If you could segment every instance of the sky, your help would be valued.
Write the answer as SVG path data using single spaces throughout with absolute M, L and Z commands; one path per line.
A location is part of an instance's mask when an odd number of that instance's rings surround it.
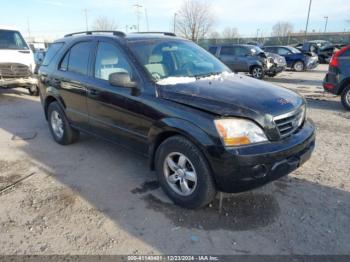
M 137 18 L 135 4 L 141 4 L 140 31 L 147 31 L 145 12 L 148 16 L 149 30 L 154 31 L 172 31 L 174 14 L 182 6 L 183 0 L 61 0 L 1 0 L 1 6 L 0 25 L 9 25 L 17 27 L 22 31 L 24 36 L 28 36 L 29 32 L 31 36 L 47 38 L 58 38 L 69 32 L 81 31 L 86 29 L 84 9 L 87 9 L 88 23 L 90 28 L 96 18 L 102 16 L 107 17 L 118 25 L 118 29 L 124 31 L 137 23 Z M 198 0 L 210 2 L 216 21 L 214 27 L 215 31 L 222 32 L 225 27 L 236 27 L 240 35 L 247 36 L 255 36 L 259 28 L 259 35 L 269 36 L 274 24 L 280 21 L 291 22 L 294 26 L 294 31 L 300 31 L 305 29 L 309 0 L 217 0 L 213 1 L 207 0 Z M 309 27 L 309 31 L 315 30 L 317 32 L 324 30 L 325 22 L 325 16 L 329 16 L 327 31 L 350 31 L 350 0 L 312 0 Z

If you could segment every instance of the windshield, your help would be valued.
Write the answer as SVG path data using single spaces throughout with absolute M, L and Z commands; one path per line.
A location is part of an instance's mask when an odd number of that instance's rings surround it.
M 29 49 L 27 45 L 21 35 L 18 31 L 6 30 L 0 30 L 0 49 L 6 49 L 23 50 L 27 50 Z
M 259 47 L 257 46 L 253 46 L 250 48 L 253 53 L 258 54 L 265 52 Z
M 172 40 L 173 41 L 165 40 L 148 40 L 146 41 L 136 41 L 130 43 L 130 48 L 133 52 L 140 63 L 141 63 L 151 76 L 154 81 L 156 81 L 170 77 L 197 77 L 208 76 L 222 73 L 223 72 L 232 72 L 228 68 L 212 55 L 192 42 L 188 41 Z

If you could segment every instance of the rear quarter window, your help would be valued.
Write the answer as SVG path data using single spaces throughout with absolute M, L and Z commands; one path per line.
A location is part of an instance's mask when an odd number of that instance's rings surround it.
M 57 42 L 50 45 L 46 54 L 43 62 L 42 65 L 47 66 L 52 60 L 56 55 L 61 48 L 63 47 L 64 43 L 60 42 Z
M 217 51 L 217 47 L 210 47 L 208 51 L 212 54 L 215 55 Z

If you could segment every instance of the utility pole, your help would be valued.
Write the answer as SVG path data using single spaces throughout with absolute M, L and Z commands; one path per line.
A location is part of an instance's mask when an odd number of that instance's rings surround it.
M 305 38 L 307 35 L 307 33 L 309 21 L 310 14 L 312 2 L 312 0 L 309 0 L 309 3 L 308 12 L 306 24 L 305 33 Z
M 176 32 L 176 21 L 177 13 L 174 13 L 173 26 L 173 31 L 175 35 Z
M 147 31 L 149 31 L 149 22 L 147 8 L 145 8 L 145 17 L 146 21 Z
M 30 24 L 29 17 L 27 17 L 27 25 L 28 35 L 28 39 L 32 38 L 31 37 L 31 35 Z
M 328 21 L 328 16 L 324 16 L 325 20 L 325 24 L 324 33 L 326 33 Z
M 86 31 L 89 31 L 88 24 L 88 11 L 89 13 L 88 9 L 84 8 L 86 9 L 83 9 L 83 11 L 85 18 Z
M 256 35 L 256 39 L 258 42 L 259 34 L 260 29 L 258 27 Z
M 137 3 L 138 4 L 134 4 L 135 9 L 136 8 L 137 24 L 137 30 L 139 33 L 140 29 L 140 16 L 141 12 L 140 10 L 142 7 L 142 5 L 141 5 Z

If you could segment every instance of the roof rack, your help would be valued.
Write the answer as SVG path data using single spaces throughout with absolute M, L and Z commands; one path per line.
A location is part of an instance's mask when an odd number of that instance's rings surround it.
M 111 33 L 115 36 L 121 37 L 125 37 L 127 35 L 124 32 L 120 31 L 115 31 L 101 30 L 98 30 L 94 31 L 86 31 L 71 33 L 64 36 L 65 37 L 69 37 L 74 35 L 78 35 L 82 34 L 91 35 L 95 33 Z
M 162 34 L 168 36 L 174 36 L 175 38 L 176 34 L 175 33 L 169 32 L 163 32 L 151 31 L 149 32 L 135 32 L 135 34 Z

